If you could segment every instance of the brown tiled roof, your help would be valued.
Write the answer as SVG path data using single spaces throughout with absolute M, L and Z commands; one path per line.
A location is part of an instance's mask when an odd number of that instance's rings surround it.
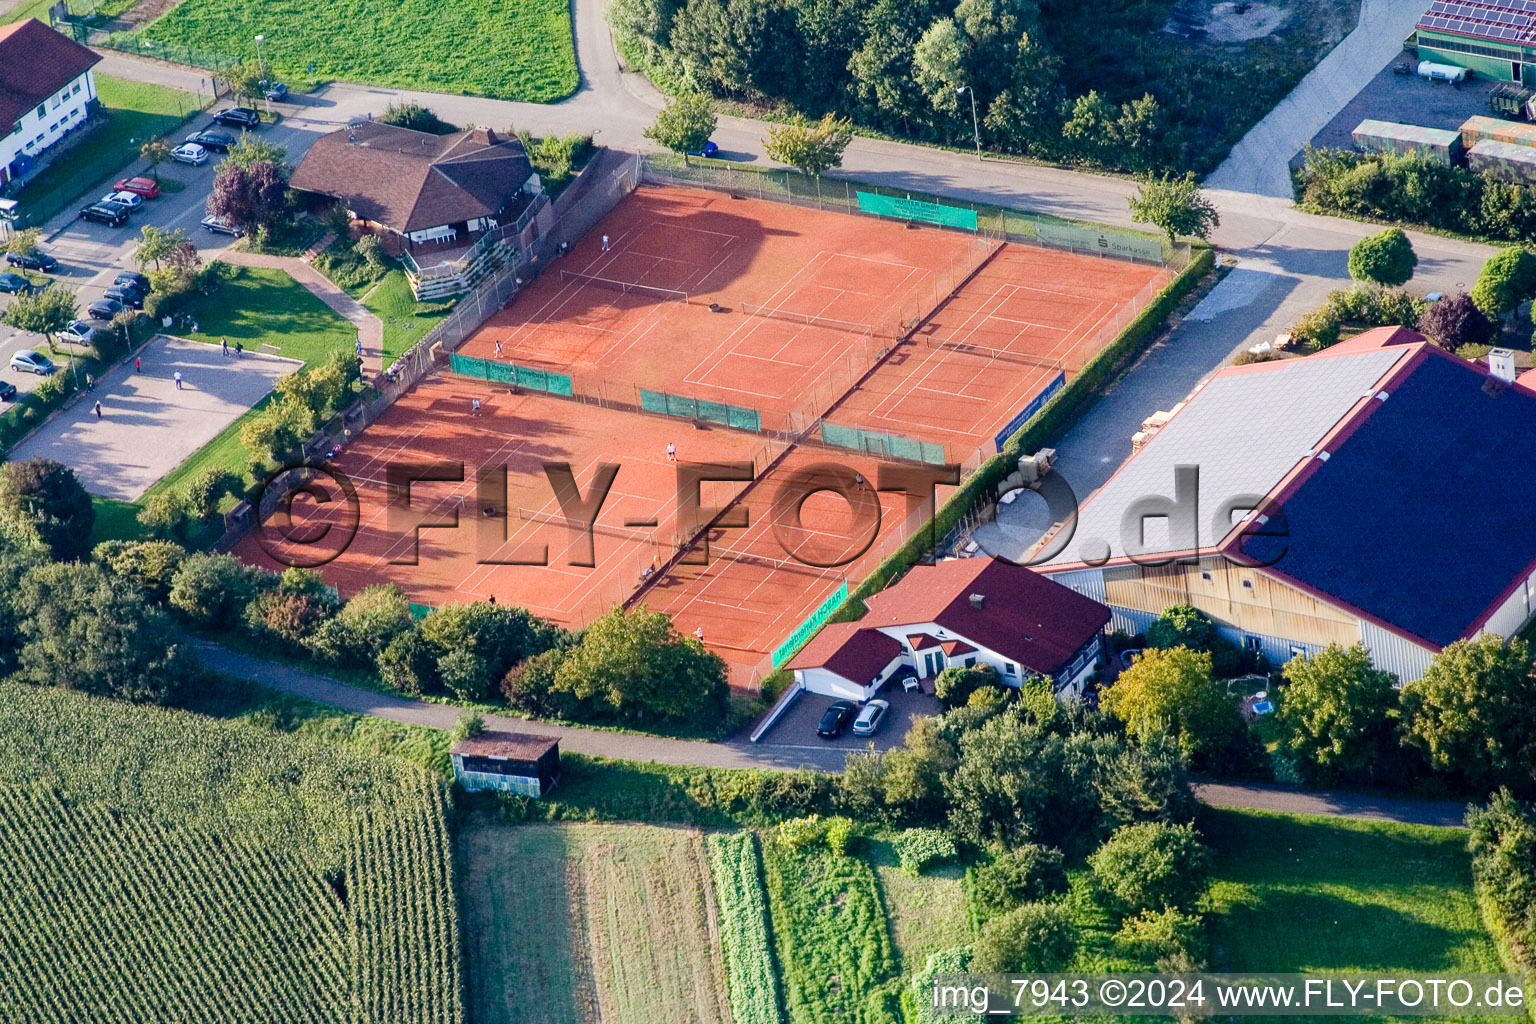
M 868 627 L 888 627 L 933 622 L 949 632 L 1006 657 L 1035 672 L 1049 676 L 1064 667 L 1110 620 L 1109 608 L 1024 567 L 989 558 L 947 560 L 931 566 L 915 566 L 895 585 L 867 600 L 868 613 L 859 624 Z M 971 595 L 982 596 L 982 608 L 973 607 Z
M 913 651 L 940 646 L 940 642 L 934 637 L 930 635 L 922 633 L 911 634 L 906 637 L 907 642 Z
M 947 657 L 953 657 L 959 655 L 971 654 L 976 652 L 976 648 L 970 644 L 959 640 L 949 640 L 939 644 L 943 652 Z
M 874 629 L 863 628 L 857 623 L 835 623 L 825 627 L 787 665 L 791 669 L 824 668 L 858 685 L 867 685 L 895 659 L 905 653 L 900 642 Z
M 550 750 L 558 747 L 558 738 L 510 732 L 487 731 L 460 741 L 452 749 L 451 753 L 460 755 L 528 761 L 535 761 Z
M 374 121 L 334 131 L 316 141 L 295 170 L 290 183 L 294 188 L 342 199 L 361 218 L 404 233 L 498 214 L 513 201 L 533 171 L 520 141 L 502 139 L 490 130 L 477 128 L 440 137 Z
M 95 65 L 101 57 L 34 18 L 0 27 L 0 134 L 6 132 L 28 112 Z

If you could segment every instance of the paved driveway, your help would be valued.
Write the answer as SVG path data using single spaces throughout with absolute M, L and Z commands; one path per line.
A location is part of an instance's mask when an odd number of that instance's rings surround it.
M 905 692 L 899 687 L 888 686 L 878 694 L 892 705 L 884 723 L 875 737 L 855 737 L 849 727 L 837 739 L 822 739 L 815 733 L 822 714 L 837 699 L 807 692 L 802 694 L 758 742 L 765 749 L 789 752 L 810 750 L 851 752 L 865 750 L 872 744 L 876 750 L 885 750 L 899 745 L 914 717 L 938 714 L 940 710 L 937 698 L 919 691 Z

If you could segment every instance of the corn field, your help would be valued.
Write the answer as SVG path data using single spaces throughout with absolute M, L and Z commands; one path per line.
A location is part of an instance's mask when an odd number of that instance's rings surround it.
M 268 733 L 255 727 L 14 684 L 0 684 L 0 1024 L 51 1022 L 166 1024 L 243 1021 L 459 1024 L 463 1020 L 460 954 L 443 786 L 426 772 L 405 762 L 363 757 L 316 741 Z

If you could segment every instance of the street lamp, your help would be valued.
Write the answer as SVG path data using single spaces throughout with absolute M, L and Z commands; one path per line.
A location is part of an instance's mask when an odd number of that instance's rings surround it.
M 979 136 L 979 121 L 977 117 L 977 112 L 974 89 L 967 85 L 958 87 L 956 91 L 958 96 L 969 92 L 973 116 L 973 134 L 979 162 L 983 159 Z
M 262 49 L 265 38 L 264 34 L 258 34 L 253 38 L 257 46 L 259 73 L 264 83 L 267 75 L 266 74 Z

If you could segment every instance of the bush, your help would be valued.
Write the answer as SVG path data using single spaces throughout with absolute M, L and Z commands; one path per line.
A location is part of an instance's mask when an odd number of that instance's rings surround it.
M 836 856 L 846 856 L 857 834 L 856 826 L 850 819 L 843 817 L 834 817 L 827 820 L 826 825 L 825 837 L 828 850 Z
M 970 947 L 953 947 L 930 954 L 923 968 L 913 976 L 908 990 L 904 995 L 904 1006 L 910 1006 L 911 1011 L 907 1019 L 918 1024 L 974 1024 L 982 1019 L 980 1016 L 937 1012 L 934 1006 L 933 990 L 938 977 L 942 975 L 966 973 L 970 967 L 973 952 Z
M 953 860 L 958 856 L 958 850 L 952 835 L 941 830 L 922 828 L 904 830 L 897 838 L 894 844 L 902 869 L 912 875 L 917 875 L 930 866 Z
M 70 468 L 50 459 L 37 458 L 0 464 L 0 535 L 19 545 L 40 544 L 57 560 L 66 561 L 84 556 L 89 549 L 89 537 L 94 524 L 95 512 L 91 499 Z
M 827 821 L 818 814 L 813 814 L 802 817 L 791 819 L 781 822 L 774 831 L 774 841 L 786 849 L 801 850 L 821 844 L 825 839 L 827 831 Z
M 976 691 L 989 687 L 994 688 L 1002 685 L 1000 676 L 993 666 L 984 663 L 973 666 L 951 666 L 944 669 L 935 677 L 935 695 L 945 709 L 964 706 Z
M 1090 858 L 1096 889 L 1102 901 L 1114 912 L 1123 916 L 1167 909 L 1189 909 L 1197 903 L 1206 889 L 1210 867 L 1210 853 L 1200 841 L 1192 825 L 1177 825 L 1149 822 L 1122 827 Z
M 1392 286 L 1403 285 L 1411 276 L 1419 260 L 1410 241 L 1401 229 L 1393 227 L 1359 241 L 1351 248 L 1348 258 L 1349 275 L 1356 280 Z
M 1473 858 L 1473 874 L 1478 894 L 1493 907 L 1499 929 L 1510 935 L 1508 945 L 1519 963 L 1528 970 L 1536 969 L 1536 809 L 1521 803 L 1506 789 L 1500 789 L 1485 807 L 1470 809 L 1466 819 L 1470 834 L 1469 848 Z
M 1067 893 L 1068 880 L 1060 850 L 1035 844 L 1026 844 L 1015 849 L 997 851 L 989 862 L 976 868 L 970 873 L 969 886 L 978 918 L 984 920 L 1007 912 L 1022 903 L 1047 901 Z
M 1000 973 L 1048 972 L 1062 969 L 1075 956 L 1079 942 L 1079 934 L 1067 911 L 1059 904 L 1027 903 L 987 922 L 983 927 L 973 947 L 973 954 L 969 970 L 978 973 Z
M 1149 964 L 1182 954 L 1197 962 L 1204 959 L 1204 923 L 1200 917 L 1173 909 L 1166 909 L 1161 911 L 1146 911 L 1126 919 L 1114 937 L 1114 942 L 1126 955 Z
M 1302 314 L 1292 325 L 1289 332 L 1295 339 L 1304 343 L 1313 350 L 1326 348 L 1336 343 L 1339 339 L 1341 328 L 1341 320 L 1336 311 L 1327 307 Z
M 276 577 L 272 574 L 246 566 L 233 556 L 226 554 L 193 554 L 184 561 L 173 577 L 169 598 L 172 607 L 194 625 L 209 628 L 229 627 L 236 623 L 247 605 L 259 590 L 275 585 Z
M 110 573 L 131 586 L 147 601 L 157 604 L 164 604 L 169 596 L 174 577 L 188 553 L 180 545 L 165 541 L 108 541 L 97 545 L 92 554 L 93 561 L 102 566 Z
M 1209 651 L 1216 638 L 1216 628 L 1214 622 L 1203 612 L 1187 604 L 1172 606 L 1164 610 L 1160 616 L 1147 626 L 1145 633 L 1147 647 L 1165 649 L 1182 646 L 1194 651 Z
M 1476 305 L 1470 296 L 1464 293 L 1457 293 L 1430 305 L 1419 320 L 1418 330 L 1443 348 L 1453 353 L 1464 346 L 1487 344 L 1493 337 L 1497 327 Z
M 317 631 L 305 639 L 305 647 L 317 657 L 331 664 L 365 667 L 374 665 L 380 655 L 396 637 L 412 628 L 409 599 L 395 584 L 375 584 L 366 587 L 346 602 L 335 616 L 323 623 Z

